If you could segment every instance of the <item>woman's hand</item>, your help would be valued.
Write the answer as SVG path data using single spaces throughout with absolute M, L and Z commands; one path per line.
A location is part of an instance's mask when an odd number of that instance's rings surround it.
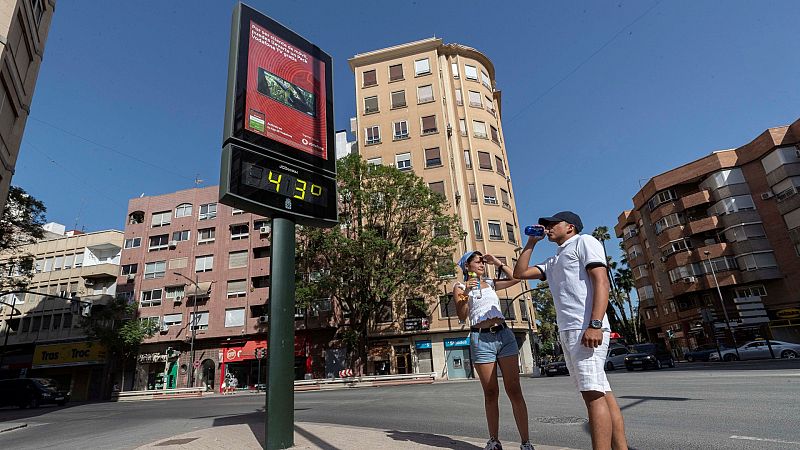
M 498 266 L 499 266 L 503 264 L 499 259 L 494 256 L 490 254 L 486 254 L 482 256 L 485 263 L 492 264 Z
M 479 280 L 476 278 L 472 278 L 471 276 L 466 282 L 466 287 L 465 291 L 469 291 L 473 289 L 477 286 L 478 286 Z

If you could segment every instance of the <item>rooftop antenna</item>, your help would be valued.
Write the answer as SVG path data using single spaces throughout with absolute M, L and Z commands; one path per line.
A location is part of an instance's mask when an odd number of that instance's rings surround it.
M 197 188 L 198 187 L 199 189 L 200 185 L 205 181 L 199 178 L 199 174 L 196 175 L 194 182 Z

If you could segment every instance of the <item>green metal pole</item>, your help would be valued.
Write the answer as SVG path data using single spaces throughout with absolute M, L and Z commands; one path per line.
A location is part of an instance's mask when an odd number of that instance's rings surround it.
M 272 223 L 272 249 L 270 262 L 269 329 L 267 367 L 266 416 L 266 428 L 265 449 L 269 450 L 293 447 L 294 421 L 294 322 L 295 292 L 295 221 L 287 218 L 273 218 Z

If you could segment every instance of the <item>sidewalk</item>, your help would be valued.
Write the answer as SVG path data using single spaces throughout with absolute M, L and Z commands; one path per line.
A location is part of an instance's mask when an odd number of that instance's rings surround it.
M 342 426 L 336 425 L 299 422 L 295 424 L 295 449 L 314 449 L 341 450 L 361 448 L 376 449 L 460 449 L 479 450 L 484 448 L 485 440 L 471 438 L 447 436 L 434 434 Z M 181 449 L 204 450 L 216 450 L 222 448 L 260 450 L 264 437 L 264 424 L 260 423 L 230 425 L 208 428 L 178 435 L 157 441 L 137 448 L 141 450 L 170 450 Z M 536 445 L 537 450 L 572 450 L 565 447 L 559 447 Z M 519 447 L 517 442 L 505 442 L 505 448 L 512 450 Z

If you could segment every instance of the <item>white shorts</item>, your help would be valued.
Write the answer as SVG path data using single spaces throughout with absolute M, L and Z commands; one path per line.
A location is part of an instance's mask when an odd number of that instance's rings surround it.
M 604 368 L 610 339 L 610 332 L 604 330 L 602 344 L 595 348 L 586 347 L 580 343 L 584 330 L 566 330 L 559 333 L 566 363 L 571 377 L 578 391 L 590 391 L 607 392 L 611 391 Z

